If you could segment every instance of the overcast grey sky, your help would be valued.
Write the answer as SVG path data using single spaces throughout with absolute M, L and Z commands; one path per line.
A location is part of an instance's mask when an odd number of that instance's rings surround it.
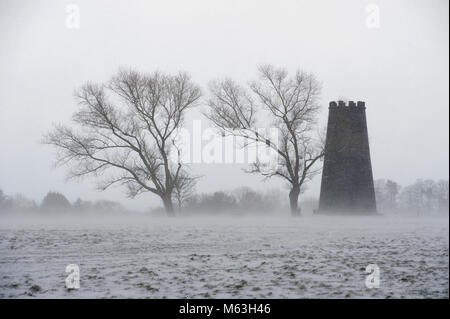
M 126 200 L 121 189 L 112 189 L 102 193 L 95 192 L 93 179 L 80 182 L 66 182 L 64 169 L 53 169 L 53 150 L 38 143 L 41 136 L 51 128 L 52 123 L 67 122 L 76 108 L 72 92 L 86 81 L 105 81 L 122 66 L 150 72 L 157 69 L 169 72 L 185 70 L 205 89 L 209 80 L 227 75 L 243 82 L 255 77 L 257 64 L 270 63 L 293 71 L 299 67 L 315 74 L 323 84 L 321 125 L 325 126 L 328 102 L 339 97 L 366 101 L 374 178 L 389 178 L 406 185 L 418 178 L 448 179 L 449 155 L 448 0 L 335 1 L 331 0 L 307 1 L 195 1 L 26 1 L 0 0 L 0 187 L 8 194 L 22 193 L 36 200 L 40 199 L 50 190 L 62 191 L 71 201 L 79 197 L 86 199 L 118 199 L 129 207 L 142 209 L 159 204 L 159 199 L 147 193 L 132 201 Z M 198 186 L 199 192 L 247 186 L 263 189 L 282 186 L 282 181 L 275 179 L 261 184 L 261 177 L 246 175 L 241 170 L 242 166 L 227 164 L 205 165 L 193 165 L 193 172 L 204 175 Z M 71 2 L 80 8 L 80 29 L 71 29 L 66 26 L 66 8 Z M 380 28 L 367 28 L 368 4 L 378 5 Z M 316 176 L 306 195 L 318 196 L 321 176 Z M 201 118 L 197 111 L 190 118 Z

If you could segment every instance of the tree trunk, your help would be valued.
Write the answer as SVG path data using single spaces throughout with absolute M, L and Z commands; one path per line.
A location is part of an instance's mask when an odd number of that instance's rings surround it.
M 168 216 L 172 216 L 171 217 L 175 215 L 174 209 L 171 196 L 170 195 L 162 197 L 165 209 L 165 210 Z
M 300 192 L 300 187 L 298 186 L 294 186 L 289 193 L 290 204 L 290 208 L 292 216 L 300 216 L 300 209 L 298 206 L 298 199 Z

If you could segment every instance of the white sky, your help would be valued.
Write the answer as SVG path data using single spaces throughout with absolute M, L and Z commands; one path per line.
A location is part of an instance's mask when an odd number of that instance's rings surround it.
M 316 74 L 323 84 L 321 125 L 325 126 L 328 102 L 339 97 L 366 101 L 374 178 L 391 178 L 402 184 L 412 183 L 417 178 L 448 179 L 449 155 L 448 31 L 449 21 L 447 0 L 332 1 L 210 1 L 25 1 L 1 0 L 0 6 L 0 187 L 8 194 L 22 193 L 38 201 L 50 190 L 62 191 L 71 201 L 79 197 L 86 199 L 118 199 L 128 207 L 142 209 L 160 204 L 156 196 L 145 194 L 132 201 L 126 200 L 121 189 L 114 189 L 101 193 L 94 190 L 94 181 L 66 182 L 64 169 L 53 169 L 53 150 L 38 143 L 40 136 L 51 128 L 52 123 L 67 122 L 75 108 L 73 90 L 87 81 L 105 81 L 122 66 L 150 72 L 157 69 L 169 72 L 185 70 L 205 89 L 209 80 L 227 75 L 245 83 L 255 77 L 257 64 L 268 63 L 294 70 L 299 67 Z M 234 188 L 245 185 L 260 189 L 282 186 L 280 179 L 262 183 L 260 177 L 244 174 L 238 165 L 222 164 L 218 165 L 193 165 L 193 172 L 204 175 L 197 188 L 200 192 Z M 80 29 L 66 28 L 66 6 L 71 2 L 80 7 Z M 380 29 L 366 28 L 366 6 L 372 3 L 380 7 Z M 318 196 L 321 176 L 316 176 L 306 195 Z M 199 118 L 199 112 L 190 117 Z

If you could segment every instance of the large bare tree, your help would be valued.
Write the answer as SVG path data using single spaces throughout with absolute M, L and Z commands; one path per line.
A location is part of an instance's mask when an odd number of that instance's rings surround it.
M 79 107 L 71 118 L 78 128 L 62 125 L 56 125 L 53 130 L 44 137 L 44 143 L 57 147 L 57 164 L 70 166 L 68 177 L 74 178 L 92 175 L 100 177 L 99 187 L 102 191 L 115 184 L 126 185 L 129 198 L 144 192 L 150 192 L 160 197 L 168 214 L 173 216 L 174 212 L 172 200 L 175 186 L 179 184 L 179 178 L 187 178 L 175 140 L 177 129 L 182 125 L 184 116 L 187 110 L 196 104 L 201 95 L 200 88 L 184 73 L 169 75 L 156 72 L 152 74 L 144 74 L 130 70 L 122 70 L 108 82 L 100 85 L 87 83 L 76 93 Z M 171 152 L 177 152 L 174 157 Z
M 194 197 L 197 180 L 200 176 L 192 176 L 185 173 L 187 172 L 182 172 L 179 177 L 174 187 L 173 193 L 173 197 L 177 204 L 178 210 L 180 213 L 185 204 Z
M 210 86 L 210 98 L 208 102 L 209 109 L 205 114 L 223 133 L 242 136 L 255 143 L 264 143 L 275 151 L 279 157 L 279 162 L 276 168 L 271 169 L 257 159 L 248 172 L 261 174 L 267 178 L 278 176 L 287 181 L 290 187 L 289 197 L 291 211 L 294 216 L 300 214 L 298 203 L 299 195 L 308 181 L 320 171 L 314 164 L 323 156 L 323 140 L 314 137 L 314 133 L 319 106 L 318 100 L 320 92 L 320 85 L 313 75 L 302 71 L 297 71 L 293 76 L 289 76 L 286 70 L 276 68 L 270 65 L 259 66 L 259 78 L 250 84 L 248 88 L 239 85 L 230 79 L 212 82 Z M 268 136 L 262 137 L 254 127 L 259 120 L 279 129 L 279 140 L 272 140 Z

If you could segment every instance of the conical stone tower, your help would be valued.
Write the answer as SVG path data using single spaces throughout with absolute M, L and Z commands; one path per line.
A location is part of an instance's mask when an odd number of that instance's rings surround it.
M 342 100 L 337 103 L 333 101 L 329 105 L 329 112 L 321 187 L 319 208 L 315 213 L 324 214 L 376 214 L 376 204 L 369 146 L 365 107 L 365 103 L 360 101 L 356 103 L 351 101 L 346 104 Z

